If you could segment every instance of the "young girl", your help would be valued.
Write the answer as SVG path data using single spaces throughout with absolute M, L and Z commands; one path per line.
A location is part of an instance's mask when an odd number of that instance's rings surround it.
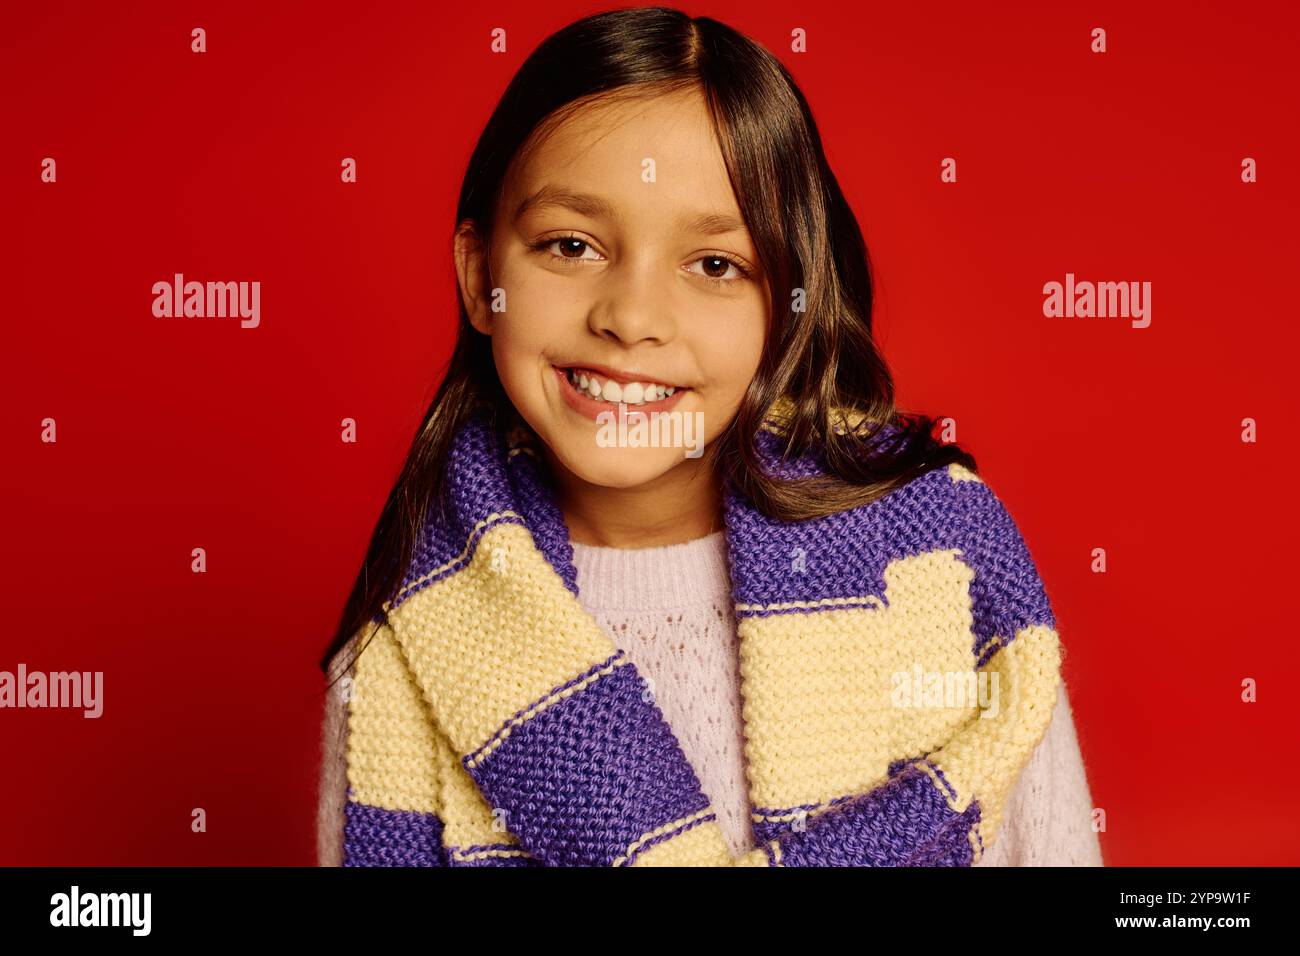
M 862 235 L 827 163 L 809 108 L 789 75 L 768 51 L 720 23 L 657 7 L 592 15 L 551 36 L 524 62 L 478 140 L 461 192 L 453 243 L 462 317 L 454 354 L 383 513 L 323 667 L 332 677 L 318 835 L 324 865 L 843 865 L 1100 864 L 1088 789 L 1062 683 L 1055 619 L 1022 537 L 963 450 L 931 439 L 932 420 L 896 412 L 891 378 L 871 339 L 871 285 Z

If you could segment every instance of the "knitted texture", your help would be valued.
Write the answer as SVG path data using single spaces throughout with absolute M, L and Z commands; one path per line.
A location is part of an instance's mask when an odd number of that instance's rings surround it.
M 735 856 L 754 846 L 742 754 L 744 737 L 738 707 L 739 675 L 721 681 L 720 673 L 733 670 L 718 648 L 731 647 L 736 637 L 727 599 L 707 608 L 695 602 L 684 575 L 712 562 L 680 558 L 708 539 L 659 550 L 672 552 L 672 567 L 681 572 L 674 595 L 637 605 L 592 605 L 591 598 L 618 589 L 618 583 L 587 573 L 626 561 L 622 549 L 574 547 L 580 587 L 579 598 L 658 690 L 655 696 L 717 810 L 719 823 Z M 1065 683 L 1061 683 L 1053 718 L 1013 789 L 995 842 L 974 865 L 978 868 L 1016 866 L 1103 866 L 1099 837 L 1093 824 L 1093 800 Z M 351 681 L 338 681 L 325 701 L 316 828 L 318 864 L 327 867 L 341 866 L 347 795 L 347 712 Z M 337 653 L 330 673 L 345 672 L 356 650 L 352 640 Z M 583 553 L 614 552 L 594 565 Z M 724 571 L 722 586 L 729 599 L 729 585 Z M 644 593 L 644 584 L 628 590 Z
M 732 854 L 740 855 L 754 847 L 743 752 L 744 741 L 740 691 L 738 634 L 731 604 L 725 535 L 717 532 L 691 542 L 660 547 L 629 549 L 573 545 L 580 601 L 636 667 L 702 783 Z
M 382 626 L 367 630 L 349 701 L 345 865 L 971 865 L 995 837 L 1008 794 L 1051 719 L 1060 682 L 1056 621 L 1023 539 L 1002 504 L 976 475 L 957 465 L 933 470 L 871 505 L 804 522 L 776 522 L 728 488 L 723 513 L 739 644 L 745 756 L 756 848 L 738 857 L 729 852 L 708 797 L 635 666 L 579 603 L 571 544 L 536 450 L 519 434 L 507 440 L 477 415 L 457 434 L 448 466 L 451 513 L 426 524 L 416 556 Z M 778 475 L 817 474 L 816 457 L 779 461 L 779 424 L 768 423 L 756 438 L 767 468 Z M 993 694 L 951 694 L 977 681 Z
M 572 544 L 581 603 L 636 665 L 700 779 L 733 854 L 740 856 L 754 846 L 744 762 L 736 624 L 731 608 L 726 542 L 722 531 L 686 543 L 660 547 L 628 549 Z M 1102 865 L 1099 838 L 1093 827 L 1093 803 L 1065 683 L 1061 683 L 1051 723 L 1012 790 L 996 840 L 976 865 L 980 867 L 1018 865 Z M 334 812 L 324 838 L 338 845 L 343 801 L 343 752 L 338 751 L 329 795 Z

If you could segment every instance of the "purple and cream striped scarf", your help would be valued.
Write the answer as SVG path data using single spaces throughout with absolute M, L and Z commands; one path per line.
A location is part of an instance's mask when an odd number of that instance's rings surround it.
M 738 632 L 746 765 L 756 849 L 736 859 L 727 847 L 709 799 L 638 671 L 580 604 L 568 533 L 537 449 L 518 431 L 506 437 L 479 413 L 457 435 L 448 467 L 450 515 L 428 522 L 402 588 L 356 664 L 349 714 L 345 865 L 523 865 L 858 866 L 971 865 L 995 838 L 1007 796 L 1050 721 L 1059 681 L 1059 649 L 1054 615 L 1024 540 L 1006 509 L 976 474 L 957 465 L 933 470 L 868 506 L 802 522 L 774 521 L 728 488 L 723 511 Z M 816 457 L 779 461 L 779 422 L 767 422 L 758 445 L 777 476 L 817 474 Z

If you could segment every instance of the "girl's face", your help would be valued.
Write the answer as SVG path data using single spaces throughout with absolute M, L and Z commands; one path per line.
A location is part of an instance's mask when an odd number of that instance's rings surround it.
M 676 468 L 691 473 L 703 450 L 731 421 L 760 361 L 768 320 L 768 293 L 756 252 L 743 223 L 701 94 L 693 91 L 584 106 L 564 120 L 508 176 L 498 203 L 490 250 L 483 251 L 464 225 L 456 237 L 458 269 L 467 310 L 475 329 L 491 336 L 496 368 L 507 395 L 549 450 L 551 462 L 592 485 L 629 489 L 654 481 Z

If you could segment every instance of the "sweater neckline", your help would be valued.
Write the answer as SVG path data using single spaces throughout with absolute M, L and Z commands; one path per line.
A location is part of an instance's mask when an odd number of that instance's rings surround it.
M 628 549 L 572 543 L 580 602 L 589 609 L 612 610 L 663 610 L 718 603 L 725 609 L 731 606 L 731 586 L 725 532 L 719 531 L 682 543 L 658 547 Z

